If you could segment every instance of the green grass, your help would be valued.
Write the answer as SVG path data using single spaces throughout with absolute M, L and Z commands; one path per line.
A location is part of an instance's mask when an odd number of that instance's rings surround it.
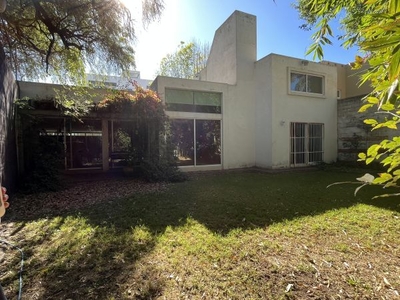
M 313 171 L 274 174 L 245 172 L 216 173 L 197 177 L 189 181 L 170 185 L 165 192 L 133 195 L 123 199 L 112 199 L 107 203 L 94 205 L 83 210 L 26 220 L 17 214 L 8 224 L 11 240 L 25 250 L 24 299 L 259 299 L 352 298 L 377 298 L 394 299 L 400 288 L 400 250 L 398 243 L 400 202 L 399 198 L 386 198 L 371 200 L 372 196 L 382 192 L 378 187 L 366 187 L 353 197 L 354 185 L 340 185 L 325 189 L 332 182 L 355 179 L 359 174 L 330 171 Z M 17 291 L 19 255 L 8 249 L 6 258 L 0 267 L 2 283 L 11 299 Z

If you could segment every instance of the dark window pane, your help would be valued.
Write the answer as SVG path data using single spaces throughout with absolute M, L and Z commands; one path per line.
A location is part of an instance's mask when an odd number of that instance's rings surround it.
M 323 94 L 323 84 L 322 77 L 318 76 L 307 75 L 307 92 L 312 93 Z
M 178 165 L 182 166 L 189 165 L 194 165 L 194 125 L 193 120 L 181 119 L 175 119 L 171 121 L 171 138 L 174 148 L 174 156 L 176 157 Z
M 77 168 L 102 167 L 102 130 L 101 121 L 97 120 L 83 120 L 83 123 L 71 121 L 68 125 L 68 134 L 66 138 L 67 143 L 68 165 L 69 168 Z
M 195 110 L 195 112 L 204 113 L 216 113 L 220 114 L 221 112 L 221 107 L 219 106 L 200 105 L 196 105 Z
M 191 104 L 187 104 L 173 103 L 167 103 L 166 106 L 168 111 L 174 111 L 191 112 L 195 112 L 195 106 Z
M 309 124 L 309 162 L 319 162 L 323 161 L 323 124 Z
M 219 120 L 196 120 L 196 165 L 204 165 L 221 164 L 221 129 Z

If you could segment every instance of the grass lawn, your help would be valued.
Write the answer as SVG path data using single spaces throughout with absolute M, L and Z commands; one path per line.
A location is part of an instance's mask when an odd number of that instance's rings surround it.
M 122 198 L 114 197 L 69 210 L 50 211 L 42 209 L 41 201 L 34 198 L 15 199 L 2 224 L 1 237 L 24 249 L 25 257 L 23 299 L 344 299 L 397 299 L 400 292 L 400 197 L 370 200 L 372 196 L 383 191 L 376 187 L 366 187 L 353 197 L 354 185 L 339 185 L 326 189 L 327 185 L 334 182 L 353 179 L 362 174 L 332 170 L 290 173 L 228 172 L 197 175 L 187 182 L 170 184 L 161 189 L 145 192 L 141 191 Z M 18 291 L 19 252 L 3 244 L 0 250 L 0 280 L 9 298 L 14 299 Z M 74 197 L 83 201 L 88 194 L 80 193 Z M 32 214 L 18 213 L 28 206 Z M 53 201 L 64 201 L 53 194 Z M 88 182 L 85 191 L 92 191 Z M 107 188 L 114 189 L 112 181 Z M 29 205 L 36 200 L 38 205 Z

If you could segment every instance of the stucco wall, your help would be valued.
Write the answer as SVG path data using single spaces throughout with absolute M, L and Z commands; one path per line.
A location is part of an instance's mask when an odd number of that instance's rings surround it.
M 197 166 L 196 170 L 206 169 L 208 170 L 218 168 L 228 169 L 254 166 L 255 162 L 255 130 L 254 113 L 255 109 L 254 104 L 254 97 L 251 93 L 253 88 L 248 87 L 249 82 L 239 81 L 238 86 L 212 82 L 182 79 L 158 76 L 153 83 L 152 88 L 156 87 L 161 99 L 165 102 L 165 87 L 171 88 L 184 89 L 199 91 L 209 91 L 220 92 L 223 94 L 222 103 L 222 114 L 212 114 L 179 112 L 166 112 L 172 118 L 212 119 L 222 119 L 222 166 Z M 185 169 L 191 169 L 186 166 Z
M 364 65 L 361 69 L 356 70 L 352 70 L 352 68 L 348 65 L 346 65 L 345 68 L 346 90 L 346 94 L 342 95 L 342 99 L 344 99 L 356 97 L 361 95 L 365 95 L 371 92 L 372 88 L 368 82 L 360 86 L 360 77 L 363 73 L 369 66 L 368 65 Z
M 272 56 L 267 56 L 256 63 L 254 81 L 255 79 L 255 131 L 256 135 L 255 142 L 255 165 L 259 167 L 265 167 L 269 168 L 273 165 L 272 156 L 272 137 L 273 129 L 271 125 L 272 123 L 272 104 L 273 82 L 273 75 L 271 70 L 272 64 Z
M 3 49 L 0 47 L 0 176 L 1 176 L 0 180 L 1 184 L 7 187 L 11 192 L 16 185 L 17 177 L 17 160 L 16 153 L 14 111 L 14 101 L 17 95 L 17 85 L 11 70 L 5 60 L 5 55 Z
M 256 17 L 236 10 L 215 32 L 214 39 L 211 47 L 206 69 L 200 75 L 201 80 L 231 84 L 236 84 L 238 79 L 246 79 L 253 75 L 254 62 L 256 61 Z
M 256 88 L 258 96 L 256 119 L 258 131 L 257 136 L 257 157 L 256 166 L 268 166 L 273 168 L 290 167 L 290 122 L 324 123 L 324 161 L 329 162 L 335 161 L 337 156 L 336 140 L 337 136 L 336 126 L 337 118 L 337 103 L 336 99 L 337 87 L 337 74 L 336 67 L 324 64 L 307 61 L 306 63 L 299 59 L 272 54 L 257 62 L 257 74 L 258 82 Z M 289 78 L 290 70 L 325 76 L 325 96 L 298 95 L 289 93 Z M 271 151 L 266 150 L 269 144 Z M 265 116 L 261 111 L 267 112 Z

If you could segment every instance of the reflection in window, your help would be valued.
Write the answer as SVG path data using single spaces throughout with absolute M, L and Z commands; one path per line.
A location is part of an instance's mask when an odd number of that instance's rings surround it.
M 193 119 L 175 119 L 171 121 L 171 132 L 172 142 L 174 146 L 174 153 L 179 166 L 210 165 L 221 164 L 221 120 L 198 120 L 194 121 Z
M 196 120 L 196 165 L 202 165 L 221 164 L 221 137 L 220 120 Z
M 221 104 L 222 94 L 214 92 L 205 92 L 185 90 L 170 89 L 166 89 L 165 94 L 166 99 L 167 109 L 171 111 L 196 112 L 201 113 L 214 113 L 221 114 Z
M 291 72 L 290 75 L 290 89 L 291 91 L 308 93 L 321 94 L 321 95 L 324 93 L 323 88 L 323 78 L 322 76 L 318 76 L 306 74 L 297 73 Z
M 194 127 L 193 120 L 186 120 L 176 119 L 171 121 L 171 134 L 172 142 L 175 148 L 174 152 L 174 156 L 176 157 L 178 165 L 183 166 L 194 165 Z

